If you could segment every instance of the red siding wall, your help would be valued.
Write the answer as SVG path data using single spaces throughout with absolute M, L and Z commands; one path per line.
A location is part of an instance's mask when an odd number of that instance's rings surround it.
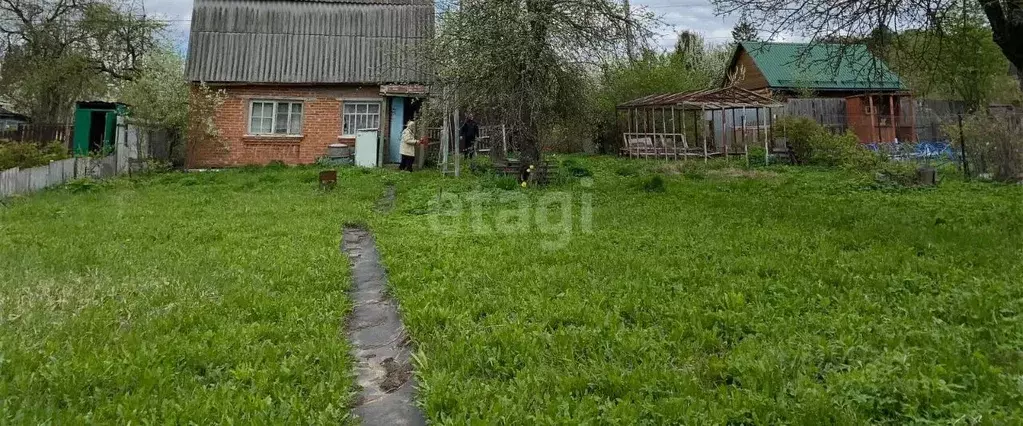
M 272 161 L 282 161 L 287 164 L 310 164 L 326 154 L 327 146 L 340 141 L 354 143 L 354 140 L 341 139 L 341 106 L 344 99 L 379 99 L 382 103 L 382 112 L 388 107 L 379 93 L 379 86 L 348 86 L 344 85 L 318 86 L 255 85 L 249 86 L 210 86 L 212 89 L 224 89 L 227 97 L 214 120 L 221 134 L 223 145 L 209 144 L 192 147 L 189 153 L 188 167 L 192 168 L 237 166 L 253 164 L 264 165 Z M 301 136 L 256 136 L 248 134 L 248 127 L 251 101 L 264 99 L 302 101 L 304 110 Z M 382 116 L 380 121 L 386 124 L 386 118 Z
M 849 129 L 853 131 L 859 138 L 861 143 L 890 143 L 898 137 L 897 124 L 903 120 L 899 107 L 901 103 L 900 99 L 901 95 L 863 95 L 846 98 L 847 124 Z M 903 134 L 902 140 L 912 140 L 916 136 Z M 868 113 L 869 107 L 873 103 L 874 109 Z

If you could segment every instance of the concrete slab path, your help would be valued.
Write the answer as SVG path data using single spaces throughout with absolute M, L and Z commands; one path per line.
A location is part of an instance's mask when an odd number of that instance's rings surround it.
M 352 264 L 353 287 L 350 294 L 355 306 L 346 327 L 356 362 L 356 382 L 361 388 L 360 395 L 354 407 L 354 413 L 364 425 L 426 425 L 425 416 L 415 404 L 416 389 L 408 337 L 400 318 L 397 303 L 387 294 L 387 277 L 371 234 L 365 229 L 350 227 L 343 230 L 342 251 L 347 254 Z

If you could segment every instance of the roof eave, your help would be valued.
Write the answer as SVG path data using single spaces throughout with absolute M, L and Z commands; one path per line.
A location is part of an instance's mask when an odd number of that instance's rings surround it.
M 768 86 L 769 89 L 774 90 L 788 90 L 792 91 L 807 90 L 818 92 L 841 91 L 852 91 L 875 92 L 883 91 L 886 92 L 892 92 L 909 91 L 909 89 L 903 86 L 897 87 L 818 87 L 784 86 Z

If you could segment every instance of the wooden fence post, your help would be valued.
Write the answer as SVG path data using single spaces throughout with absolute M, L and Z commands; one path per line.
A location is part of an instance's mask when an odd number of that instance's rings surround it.
M 968 165 L 967 156 L 967 152 L 965 144 L 965 140 L 963 126 L 963 120 L 961 112 L 958 116 L 958 123 L 959 133 L 961 145 L 961 161 L 964 174 L 967 180 L 970 180 L 971 178 Z
M 708 147 L 707 140 L 706 135 L 703 139 L 703 148 L 705 164 L 709 160 L 708 152 Z M 701 127 L 707 129 L 707 123 L 705 119 L 706 114 L 705 113 L 705 109 L 701 107 L 701 113 L 699 119 L 702 124 Z M 713 132 L 710 133 L 713 135 Z

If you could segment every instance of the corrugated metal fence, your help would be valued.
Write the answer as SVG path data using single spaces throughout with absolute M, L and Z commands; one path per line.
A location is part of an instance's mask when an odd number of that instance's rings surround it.
M 25 169 L 16 168 L 0 171 L 0 198 L 29 193 L 41 190 L 49 187 L 63 184 L 75 179 L 90 177 L 98 179 L 115 176 L 118 172 L 116 155 L 111 155 L 106 157 L 98 158 L 83 157 L 54 161 L 48 165 Z

